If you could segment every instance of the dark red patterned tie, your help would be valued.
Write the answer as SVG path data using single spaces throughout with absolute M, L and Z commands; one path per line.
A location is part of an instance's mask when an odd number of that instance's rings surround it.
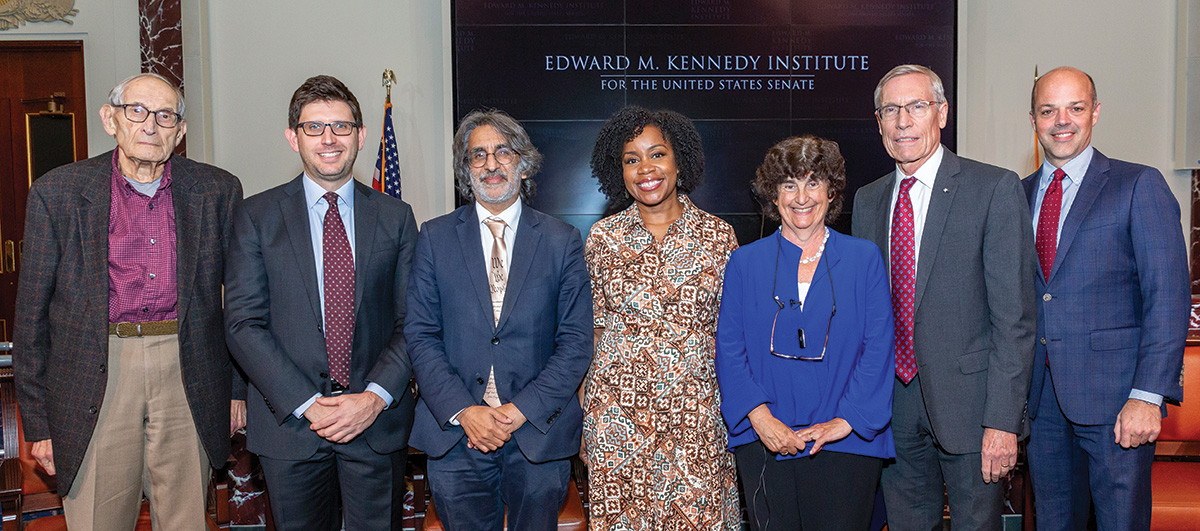
M 909 193 L 916 181 L 916 177 L 909 177 L 902 180 L 893 211 L 889 252 L 891 272 L 892 300 L 894 315 L 894 338 L 896 374 L 907 385 L 917 374 L 913 342 L 913 327 L 915 292 L 915 241 L 913 208 Z
M 354 326 L 353 304 L 354 300 L 355 278 L 353 256 L 338 207 L 338 195 L 332 191 L 323 195 L 329 206 L 323 222 L 323 270 L 325 325 L 325 342 L 331 378 L 343 386 L 349 386 L 351 344 Z
M 1062 181 L 1065 177 L 1065 172 L 1060 168 L 1053 173 L 1053 180 L 1044 195 L 1038 220 L 1035 244 L 1044 278 L 1048 279 L 1056 256 L 1057 234 L 1062 202 Z

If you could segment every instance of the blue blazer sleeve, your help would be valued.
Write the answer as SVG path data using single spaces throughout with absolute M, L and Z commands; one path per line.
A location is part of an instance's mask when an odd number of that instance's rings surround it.
M 863 300 L 864 316 L 864 328 L 859 357 L 846 390 L 838 404 L 836 415 L 849 423 L 856 434 L 869 442 L 887 428 L 891 419 L 894 376 L 895 372 L 894 353 L 894 323 L 889 279 L 881 255 L 876 246 L 870 244 L 871 251 L 855 259 L 861 265 L 854 281 L 863 290 L 859 298 Z M 840 333 L 835 329 L 831 334 Z
M 721 411 L 732 437 L 753 429 L 747 416 L 751 410 L 764 403 L 771 403 L 771 398 L 761 386 L 754 380 L 747 355 L 747 342 L 742 318 L 745 314 L 744 302 L 748 296 L 745 258 L 752 248 L 744 247 L 733 252 L 726 267 L 717 327 L 715 365 L 719 388 L 722 392 Z
M 1131 224 L 1133 250 L 1143 307 L 1130 309 L 1142 315 L 1142 331 L 1139 345 L 1137 365 L 1132 388 L 1161 395 L 1176 401 L 1181 401 L 1180 371 L 1187 333 L 1187 324 L 1191 306 L 1186 251 L 1179 223 L 1181 209 L 1161 174 L 1155 168 L 1143 167 L 1137 176 L 1132 197 Z
M 419 385 L 419 389 L 438 424 L 444 428 L 449 426 L 449 420 L 461 410 L 476 403 L 449 362 L 443 336 L 443 311 L 438 289 L 438 280 L 434 265 L 430 224 L 424 223 L 418 236 L 407 293 L 408 311 L 405 332 L 414 374 Z
M 536 378 L 514 396 L 512 402 L 538 430 L 545 434 L 552 425 L 536 420 L 552 418 L 565 407 L 568 400 L 577 400 L 577 390 L 591 363 L 593 347 L 593 314 L 591 284 L 584 257 L 582 239 L 578 230 L 573 228 L 563 249 L 563 271 L 561 285 L 558 294 L 557 315 L 544 317 L 554 319 L 557 324 L 554 342 L 554 350 L 546 364 Z

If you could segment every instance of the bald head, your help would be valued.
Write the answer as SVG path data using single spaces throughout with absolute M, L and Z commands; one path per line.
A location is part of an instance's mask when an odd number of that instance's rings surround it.
M 1076 157 L 1090 145 L 1092 130 L 1098 121 L 1100 105 L 1096 100 L 1095 84 L 1089 75 L 1075 68 L 1063 67 L 1049 71 L 1038 79 L 1032 92 L 1031 122 L 1043 150 L 1046 162 L 1057 168 Z
M 1094 81 L 1090 75 L 1076 68 L 1067 66 L 1063 66 L 1051 70 L 1036 79 L 1031 92 L 1031 110 L 1036 109 L 1039 86 L 1042 86 L 1044 80 L 1048 82 L 1060 81 L 1073 78 L 1077 81 L 1083 81 L 1079 78 L 1085 79 L 1090 89 L 1090 95 L 1093 105 L 1097 100 L 1097 94 Z

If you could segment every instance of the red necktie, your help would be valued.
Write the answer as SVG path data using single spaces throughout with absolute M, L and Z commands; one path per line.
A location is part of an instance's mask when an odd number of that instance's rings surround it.
M 913 343 L 913 325 L 915 293 L 915 241 L 913 208 L 909 193 L 916 181 L 916 177 L 908 177 L 901 181 L 899 193 L 896 199 L 892 219 L 889 253 L 891 273 L 892 301 L 894 316 L 894 339 L 896 370 L 897 375 L 906 385 L 914 378 L 917 372 Z
M 1044 278 L 1048 279 L 1056 256 L 1057 235 L 1062 199 L 1062 181 L 1066 173 L 1060 168 L 1055 170 L 1051 184 L 1044 195 L 1038 219 L 1035 245 Z
M 354 324 L 353 306 L 355 282 L 354 262 L 346 231 L 338 207 L 338 195 L 332 191 L 323 195 L 329 206 L 323 224 L 323 269 L 325 328 L 325 342 L 330 373 L 333 380 L 344 386 L 349 386 L 350 374 L 350 355 Z

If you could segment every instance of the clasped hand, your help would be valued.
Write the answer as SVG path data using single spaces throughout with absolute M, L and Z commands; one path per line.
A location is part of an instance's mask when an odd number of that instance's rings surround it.
M 348 443 L 372 425 L 378 415 L 386 406 L 383 399 L 373 392 L 349 393 L 331 397 L 319 397 L 303 414 L 311 423 L 310 428 L 323 438 L 335 443 Z
M 794 455 L 804 451 L 808 443 L 813 443 L 810 455 L 818 453 L 825 444 L 843 439 L 852 432 L 852 428 L 845 419 L 837 418 L 794 431 L 773 416 L 766 404 L 761 404 L 751 411 L 749 416 L 752 426 L 762 443 L 769 451 L 783 455 Z
M 468 447 L 486 453 L 497 450 L 511 438 L 511 434 L 526 422 L 526 417 L 510 402 L 495 408 L 487 406 L 471 406 L 466 408 L 458 415 L 457 419 L 468 437 Z

